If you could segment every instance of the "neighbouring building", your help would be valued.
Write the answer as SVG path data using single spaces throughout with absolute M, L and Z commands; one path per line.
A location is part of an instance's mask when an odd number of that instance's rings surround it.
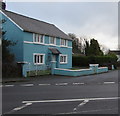
M 5 36 L 8 40 L 12 40 L 12 41 L 16 42 L 16 45 L 10 48 L 11 52 L 15 54 L 15 61 L 20 64 L 22 65 L 22 74 L 23 76 L 27 76 L 26 73 L 28 71 L 40 70 L 44 70 L 51 69 L 51 63 L 52 61 L 56 61 L 56 68 L 61 68 L 68 69 L 72 68 L 72 40 L 69 36 L 59 29 L 53 24 L 51 24 L 38 20 L 9 11 L 5 10 L 5 9 L 4 5 L 2 10 L 1 8 L 0 14 L 2 15 L 1 20 L 5 20 L 5 23 L 2 24 L 2 27 L 5 32 L 6 30 Z
M 120 50 L 110 50 L 111 53 L 115 53 L 118 58 L 117 62 L 118 61 L 120 61 Z

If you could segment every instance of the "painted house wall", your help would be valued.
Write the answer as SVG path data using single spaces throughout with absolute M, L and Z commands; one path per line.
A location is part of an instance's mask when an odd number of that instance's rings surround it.
M 49 47 L 54 47 L 58 49 L 62 54 L 67 55 L 67 63 L 65 64 L 60 64 L 60 57 L 61 56 L 57 55 L 57 60 L 56 64 L 57 68 L 63 68 L 68 69 L 72 68 L 72 41 L 70 40 L 68 40 L 68 47 L 61 47 L 60 43 L 61 39 L 62 38 L 57 37 L 56 40 L 56 45 L 50 45 L 49 40 L 49 36 L 45 35 L 44 39 L 44 44 L 37 44 L 33 43 L 33 33 L 27 32 L 26 32 L 22 30 L 12 21 L 7 16 L 3 14 L 2 17 L 2 19 L 5 19 L 6 21 L 3 25 L 2 24 L 3 28 L 6 32 L 6 38 L 9 40 L 13 40 L 11 41 L 16 42 L 16 45 L 11 47 L 10 46 L 10 51 L 15 54 L 15 61 L 18 62 L 26 62 L 23 66 L 23 75 L 26 76 L 26 71 L 35 70 L 45 70 L 49 68 L 51 68 L 52 54 L 49 49 Z M 38 53 L 45 54 L 45 59 L 44 64 L 39 65 L 35 65 L 33 59 L 34 61 L 33 55 L 34 53 Z
M 68 46 L 69 44 L 68 48 L 66 47 L 60 47 L 60 38 L 56 38 L 56 45 L 49 45 L 49 36 L 44 36 L 44 40 L 45 38 L 44 42 L 46 43 L 42 44 L 39 44 L 33 43 L 33 33 L 25 32 L 24 33 L 24 43 L 23 48 L 24 54 L 23 52 L 24 56 L 23 54 L 24 58 L 24 61 L 29 62 L 23 66 L 24 75 L 26 71 L 33 70 L 45 70 L 49 68 L 51 68 L 52 54 L 49 49 L 49 47 L 54 47 L 58 49 L 62 54 L 67 54 L 68 56 L 68 63 L 66 64 L 60 64 L 60 57 L 61 56 L 57 55 L 57 67 L 62 68 L 72 68 L 72 41 L 68 41 Z M 34 60 L 33 55 L 34 53 L 38 53 L 45 54 L 45 64 L 37 65 L 34 64 Z
M 14 23 L 5 16 L 2 14 L 2 19 L 5 19 L 6 21 L 6 22 L 2 24 L 2 27 L 5 32 L 6 30 L 5 37 L 5 38 L 14 42 L 16 42 L 16 45 L 10 47 L 10 50 L 13 54 L 14 52 L 15 57 L 15 61 L 18 62 L 24 61 L 23 60 L 23 31 L 17 27 Z

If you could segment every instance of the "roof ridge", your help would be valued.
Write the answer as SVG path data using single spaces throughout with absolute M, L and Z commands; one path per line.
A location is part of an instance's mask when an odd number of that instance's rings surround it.
M 44 23 L 55 26 L 56 25 L 43 21 L 33 18 L 32 18 L 28 16 L 23 15 L 18 13 L 7 10 L 3 10 L 6 12 L 9 12 L 14 14 L 19 15 L 23 17 L 27 18 L 38 21 Z

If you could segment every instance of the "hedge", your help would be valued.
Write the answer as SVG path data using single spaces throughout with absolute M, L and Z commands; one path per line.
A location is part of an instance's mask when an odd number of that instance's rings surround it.
M 99 66 L 108 66 L 108 67 L 113 64 L 116 68 L 117 58 L 118 57 L 108 56 L 87 56 L 73 55 L 72 62 L 73 67 L 77 67 L 75 66 L 80 67 L 88 67 L 90 63 L 91 64 L 99 64 Z
M 21 67 L 20 67 L 15 63 L 2 63 L 2 77 L 18 77 L 22 76 L 21 73 Z

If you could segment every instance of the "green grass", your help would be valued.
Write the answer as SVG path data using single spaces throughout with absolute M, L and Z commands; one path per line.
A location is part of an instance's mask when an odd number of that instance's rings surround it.
M 30 76 L 36 76 L 49 75 L 51 74 L 51 71 L 50 70 L 46 70 L 40 71 L 42 70 L 34 71 L 36 70 L 28 72 L 27 73 L 28 78 Z

